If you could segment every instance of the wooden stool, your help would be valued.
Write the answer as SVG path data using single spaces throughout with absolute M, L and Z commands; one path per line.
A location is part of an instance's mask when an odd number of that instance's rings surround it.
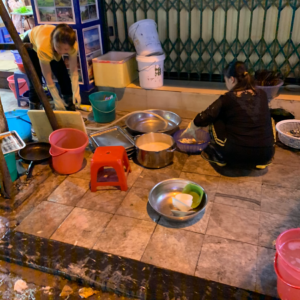
M 127 176 L 131 171 L 131 170 L 127 154 L 125 148 L 122 146 L 109 146 L 105 147 L 98 147 L 95 152 L 91 161 L 91 191 L 96 192 L 98 186 L 120 186 L 122 191 L 127 191 L 128 188 L 127 183 Z M 99 170 L 103 171 L 104 167 L 110 167 L 114 168 L 117 174 L 118 178 L 118 182 L 98 182 L 98 174 Z

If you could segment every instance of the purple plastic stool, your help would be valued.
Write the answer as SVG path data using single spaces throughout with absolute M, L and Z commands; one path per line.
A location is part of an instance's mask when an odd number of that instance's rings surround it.
M 19 94 L 19 88 L 18 79 L 21 78 L 26 80 L 28 86 L 29 88 L 29 81 L 27 75 L 18 70 L 14 72 L 14 79 L 16 91 L 18 106 L 19 107 L 21 107 L 21 101 L 24 101 L 28 103 L 29 105 L 29 98 L 27 97 L 23 97 L 23 96 Z

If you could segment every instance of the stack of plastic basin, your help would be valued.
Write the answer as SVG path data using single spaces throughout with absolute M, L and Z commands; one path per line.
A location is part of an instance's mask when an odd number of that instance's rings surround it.
M 277 238 L 276 243 L 276 253 L 274 265 L 277 276 L 277 290 L 281 300 L 300 300 L 300 228 L 295 229 L 291 229 L 284 232 Z

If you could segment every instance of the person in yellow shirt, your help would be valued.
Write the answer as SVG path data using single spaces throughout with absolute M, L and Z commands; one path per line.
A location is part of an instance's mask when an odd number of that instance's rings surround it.
M 27 32 L 23 40 L 24 43 L 32 43 L 34 49 L 28 49 L 28 53 L 42 84 L 42 77 L 44 77 L 49 90 L 53 98 L 56 110 L 66 110 L 75 111 L 75 104 L 80 104 L 81 102 L 80 92 L 78 80 L 77 59 L 78 45 L 76 41 L 76 35 L 73 29 L 66 24 L 60 24 L 56 26 L 50 25 L 44 25 L 38 26 Z M 29 77 L 29 109 L 39 109 L 40 105 L 40 101 Z M 69 62 L 70 76 L 62 58 L 67 53 L 69 57 Z M 54 83 L 52 73 L 56 77 L 61 91 L 61 97 Z

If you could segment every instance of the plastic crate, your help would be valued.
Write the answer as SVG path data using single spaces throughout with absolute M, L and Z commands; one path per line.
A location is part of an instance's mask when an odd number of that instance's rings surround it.
M 95 85 L 98 86 L 120 88 L 124 88 L 136 79 L 138 78 L 138 75 L 136 59 L 136 53 L 132 52 L 117 52 L 113 51 L 101 56 L 93 59 L 93 66 Z

